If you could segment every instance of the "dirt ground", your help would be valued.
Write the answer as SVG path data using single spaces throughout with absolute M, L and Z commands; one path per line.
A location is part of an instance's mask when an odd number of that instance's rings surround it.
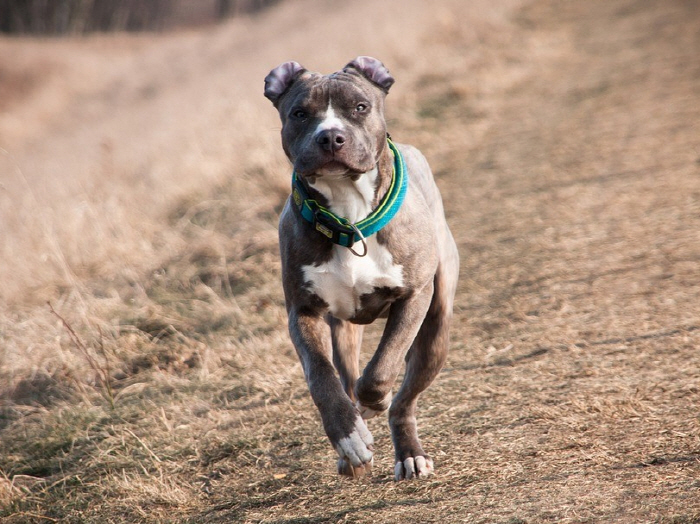
M 65 40 L 0 39 L 0 427 L 0 521 L 10 523 L 334 523 L 338 522 L 533 523 L 700 523 L 700 3 L 694 1 L 564 0 L 329 2 L 283 2 L 262 15 L 207 28 L 162 35 L 111 35 Z M 374 475 L 359 481 L 341 479 L 286 333 L 276 242 L 276 219 L 288 190 L 289 169 L 280 149 L 275 111 L 262 96 L 262 77 L 279 62 L 293 58 L 316 70 L 331 72 L 361 53 L 382 58 L 397 79 L 386 103 L 393 139 L 418 145 L 432 164 L 462 260 L 450 356 L 445 369 L 421 400 L 418 422 L 425 448 L 435 457 L 436 476 L 420 481 L 393 482 L 393 452 L 385 419 L 369 421 L 376 443 Z M 380 325 L 366 336 L 366 360 L 380 333 Z

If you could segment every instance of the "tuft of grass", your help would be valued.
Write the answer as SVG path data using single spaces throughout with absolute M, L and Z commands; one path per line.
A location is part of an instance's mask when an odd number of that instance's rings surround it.
M 110 367 L 110 359 L 105 350 L 102 332 L 98 327 L 99 339 L 99 347 L 103 363 L 99 363 L 69 323 L 60 315 L 55 310 L 49 301 L 48 306 L 52 314 L 59 319 L 59 320 L 69 333 L 72 342 L 86 360 L 92 370 L 98 378 L 106 399 L 112 408 L 114 408 L 114 394 L 112 386 L 112 373 Z

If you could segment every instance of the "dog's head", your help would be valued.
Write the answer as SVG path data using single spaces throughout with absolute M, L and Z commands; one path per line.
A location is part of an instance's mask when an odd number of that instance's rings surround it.
M 297 172 L 302 176 L 353 176 L 370 171 L 376 166 L 380 154 L 386 146 L 386 126 L 384 118 L 384 99 L 394 80 L 384 65 L 375 58 L 361 56 L 347 64 L 341 71 L 326 76 L 310 72 L 296 62 L 286 62 L 272 70 L 265 79 L 265 96 L 272 101 L 279 112 L 282 123 L 282 141 L 284 150 Z

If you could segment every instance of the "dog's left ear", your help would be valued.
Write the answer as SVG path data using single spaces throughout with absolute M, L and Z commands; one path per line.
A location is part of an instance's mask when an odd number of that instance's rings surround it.
M 300 75 L 307 71 L 305 68 L 295 61 L 290 61 L 282 64 L 274 69 L 266 76 L 264 94 L 276 107 L 278 101 Z
M 383 90 L 388 93 L 390 87 L 394 84 L 395 80 L 381 61 L 375 58 L 366 56 L 359 56 L 346 65 L 343 70 L 347 72 L 350 69 L 355 69 L 364 76 Z

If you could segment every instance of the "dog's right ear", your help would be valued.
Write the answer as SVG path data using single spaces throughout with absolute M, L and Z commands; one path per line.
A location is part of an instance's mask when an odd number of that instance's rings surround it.
M 265 86 L 264 95 L 276 106 L 280 98 L 288 89 L 291 85 L 306 69 L 298 63 L 294 61 L 289 61 L 278 66 L 269 73 L 265 79 Z
M 395 80 L 381 61 L 375 58 L 367 56 L 359 56 L 345 66 L 344 71 L 348 71 L 350 69 L 354 69 L 387 93 L 390 87 L 394 84 Z

